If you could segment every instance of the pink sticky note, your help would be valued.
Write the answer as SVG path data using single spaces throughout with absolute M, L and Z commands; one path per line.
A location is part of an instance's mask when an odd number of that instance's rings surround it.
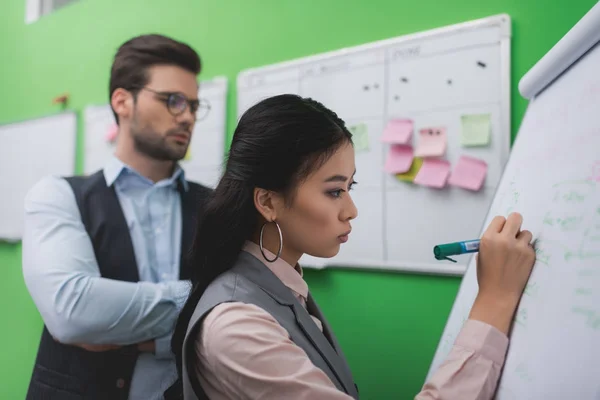
M 451 185 L 474 191 L 480 190 L 486 177 L 488 167 L 486 162 L 482 160 L 467 156 L 461 156 L 459 160 L 454 168 L 450 177 L 449 182 Z
M 412 138 L 413 130 L 413 121 L 408 119 L 394 119 L 389 121 L 384 131 L 381 141 L 385 143 L 396 144 L 409 144 Z
M 425 128 L 420 130 L 419 133 L 418 143 L 414 154 L 419 157 L 438 157 L 444 155 L 446 150 L 447 142 L 446 128 L 440 127 L 434 127 L 430 128 Z
M 118 132 L 118 125 L 114 124 L 112 125 L 111 125 L 107 131 L 105 136 L 105 140 L 110 143 L 113 143 L 116 139 Z
M 436 188 L 442 188 L 446 185 L 450 171 L 450 164 L 448 161 L 439 159 L 424 159 L 421 167 L 417 175 L 414 180 L 414 183 L 425 186 L 428 186 Z
M 413 150 L 411 146 L 401 145 L 391 145 L 389 150 L 384 168 L 386 172 L 394 174 L 404 173 L 408 171 L 412 165 L 413 159 Z

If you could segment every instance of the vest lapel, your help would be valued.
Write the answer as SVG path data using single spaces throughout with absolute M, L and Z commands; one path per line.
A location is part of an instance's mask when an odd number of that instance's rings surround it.
M 339 370 L 343 375 L 345 379 L 340 380 L 343 382 L 347 382 L 346 386 L 349 385 L 355 386 L 353 378 L 344 355 L 338 342 L 326 319 L 310 293 L 309 293 L 307 301 L 307 309 L 310 315 L 314 316 L 321 321 L 323 329 L 323 333 L 331 344 L 338 356 L 342 361 L 339 366 Z M 349 393 L 353 393 L 350 390 Z
M 191 273 L 189 263 L 189 258 L 191 254 L 193 241 L 193 233 L 197 222 L 196 219 L 197 212 L 200 205 L 197 198 L 196 192 L 191 184 L 186 192 L 179 183 L 179 189 L 181 201 L 181 219 L 182 223 L 181 240 L 180 265 L 180 280 L 186 280 L 191 278 Z
M 332 345 L 310 316 L 308 312 L 296 299 L 288 288 L 258 259 L 246 252 L 242 252 L 240 258 L 247 258 L 242 264 L 243 270 L 241 273 L 271 295 L 277 301 L 281 304 L 289 306 L 293 311 L 297 322 L 301 329 L 329 366 L 347 393 L 354 393 L 354 384 L 352 378 L 348 378 L 349 372 L 344 360 L 337 353 Z M 319 316 L 325 328 L 325 322 L 322 314 Z
M 307 310 L 294 299 L 294 304 L 292 305 L 296 319 L 301 328 L 305 334 L 311 341 L 315 347 L 323 357 L 338 379 L 347 393 L 351 393 L 352 388 L 348 386 L 353 380 L 347 381 L 345 372 L 347 369 L 341 357 L 336 352 L 332 345 L 323 332 L 320 331 L 318 327 L 310 316 Z
M 103 215 L 109 217 L 97 225 L 106 229 L 100 229 L 96 232 L 89 232 L 91 237 L 94 238 L 93 242 L 102 276 L 115 279 L 132 282 L 139 282 L 139 277 L 137 265 L 132 242 L 127 223 L 116 193 L 113 186 L 108 187 L 102 178 L 93 200 L 98 203 L 89 205 L 88 211 L 96 206 L 103 210 Z

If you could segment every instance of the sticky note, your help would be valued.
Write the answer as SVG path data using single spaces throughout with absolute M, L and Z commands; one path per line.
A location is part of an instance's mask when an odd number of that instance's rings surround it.
M 439 159 L 424 159 L 421 167 L 417 175 L 414 180 L 414 183 L 439 189 L 445 187 L 450 173 L 450 164 L 448 161 Z
M 474 191 L 480 190 L 484 182 L 487 172 L 488 167 L 486 162 L 482 160 L 468 156 L 461 156 L 452 172 L 449 180 L 449 184 L 455 186 Z
M 438 157 L 444 155 L 446 151 L 447 141 L 446 128 L 440 127 L 423 128 L 419 132 L 418 143 L 415 152 L 415 156 L 422 157 Z
M 413 121 L 408 119 L 391 119 L 388 123 L 384 131 L 381 141 L 385 143 L 396 144 L 408 144 L 411 142 L 413 133 Z
M 186 153 L 183 159 L 185 161 L 187 161 L 191 159 L 191 148 L 192 147 L 188 146 Z
M 410 168 L 413 162 L 413 150 L 411 146 L 401 145 L 391 145 L 388 153 L 384 168 L 386 172 L 394 174 L 407 172 Z
M 411 165 L 408 171 L 404 173 L 400 174 L 396 174 L 396 178 L 401 181 L 409 182 L 413 182 L 421 167 L 423 163 L 423 159 L 419 157 L 414 157 Z
M 354 146 L 355 152 L 365 151 L 369 151 L 369 144 L 368 129 L 366 124 L 362 123 L 356 125 L 350 126 L 349 129 L 352 135 L 352 139 Z
M 478 114 L 474 115 L 463 115 L 461 118 L 462 129 L 461 130 L 461 144 L 464 146 L 486 146 L 489 144 L 491 132 L 491 125 L 490 114 Z
M 105 136 L 105 140 L 110 143 L 114 143 L 116 139 L 118 134 L 118 125 L 116 124 L 112 124 L 108 129 Z

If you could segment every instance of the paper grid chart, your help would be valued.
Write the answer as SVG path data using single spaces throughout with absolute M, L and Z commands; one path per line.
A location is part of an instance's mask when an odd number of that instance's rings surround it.
M 254 103 L 276 94 L 293 93 L 320 101 L 344 119 L 355 138 L 357 187 L 351 193 L 359 212 L 349 242 L 343 245 L 338 255 L 331 259 L 320 259 L 305 255 L 301 261 L 305 266 L 375 268 L 442 274 L 462 274 L 469 259 L 462 258 L 457 265 L 434 259 L 432 250 L 435 244 L 475 238 L 479 234 L 509 152 L 509 114 L 510 20 L 506 14 L 471 22 L 244 71 L 237 77 L 238 117 Z M 464 163 L 463 156 L 485 163 L 485 170 L 477 163 Z M 479 176 L 471 170 L 476 166 Z

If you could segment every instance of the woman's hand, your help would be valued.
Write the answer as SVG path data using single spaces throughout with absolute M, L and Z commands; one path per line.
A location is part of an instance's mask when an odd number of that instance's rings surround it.
M 519 213 L 513 213 L 506 219 L 500 216 L 494 218 L 481 239 L 477 263 L 477 275 L 479 287 L 478 295 L 471 311 L 470 318 L 490 324 L 506 334 L 508 333 L 513 316 L 528 280 L 535 262 L 535 251 L 531 243 L 533 234 L 527 230 L 521 231 L 522 217 Z

